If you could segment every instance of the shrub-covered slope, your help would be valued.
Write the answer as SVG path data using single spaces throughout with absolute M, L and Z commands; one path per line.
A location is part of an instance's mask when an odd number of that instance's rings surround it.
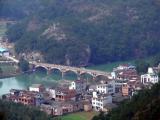
M 114 1 L 106 0 L 60 0 L 30 0 L 26 1 L 22 0 L 15 0 L 14 2 L 11 0 L 1 0 L 1 16 L 6 17 L 6 16 L 11 18 L 18 19 L 19 22 L 13 26 L 9 26 L 9 30 L 7 33 L 10 41 L 16 43 L 16 49 L 17 53 L 30 53 L 30 51 L 39 51 L 44 57 L 47 62 L 60 64 L 75 65 L 86 65 L 89 63 L 97 64 L 121 60 L 126 60 L 136 58 L 140 58 L 153 55 L 158 54 L 160 50 L 159 46 L 160 42 L 159 38 L 160 30 L 160 2 L 157 0 L 136 0 L 132 1 L 128 0 L 118 0 Z M 16 11 L 12 14 L 10 12 L 12 11 Z M 8 7 L 11 9 L 4 9 Z
M 35 108 L 28 107 L 21 104 L 11 103 L 13 102 L 8 102 L 0 100 L 0 119 L 3 120 L 49 120 L 49 117 L 44 113 Z

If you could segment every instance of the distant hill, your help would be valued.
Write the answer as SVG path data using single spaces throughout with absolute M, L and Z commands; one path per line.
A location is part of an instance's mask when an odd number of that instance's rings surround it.
M 138 58 L 142 58 L 148 56 L 159 54 L 160 48 L 159 46 L 160 42 L 159 36 L 160 32 L 160 4 L 159 0 L 118 0 L 114 1 L 108 0 L 100 0 L 102 1 L 94 0 L 44 0 L 26 0 L 28 1 L 20 0 L 1 0 L 0 5 L 3 7 L 0 7 L 0 17 L 6 18 L 15 19 L 19 21 L 16 25 L 12 26 L 8 26 L 9 28 L 7 34 L 10 41 L 17 43 L 15 45 L 17 53 L 24 53 L 29 54 L 33 51 L 39 52 L 43 56 L 44 60 L 50 63 L 63 64 L 77 66 L 82 66 L 90 64 L 100 64 L 115 61 L 126 60 Z
M 125 101 L 117 108 L 112 111 L 107 115 L 105 115 L 102 113 L 98 116 L 96 116 L 92 119 L 95 120 L 160 120 L 160 87 L 160 83 L 157 83 L 159 84 L 155 84 L 150 90 L 144 90 L 139 93 L 139 94 L 134 96 L 131 100 Z

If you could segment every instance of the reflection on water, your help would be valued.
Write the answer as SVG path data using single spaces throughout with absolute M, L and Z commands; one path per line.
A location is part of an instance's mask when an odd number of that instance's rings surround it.
M 55 86 L 57 84 L 57 80 L 53 79 L 56 77 L 51 75 L 47 76 L 46 74 L 42 73 L 33 73 L 31 74 L 25 74 L 14 77 L 2 79 L 0 79 L 0 95 L 10 92 L 8 91 L 13 88 L 16 89 L 28 89 L 29 86 L 33 84 L 43 84 L 48 87 L 51 86 Z
M 2 87 L 3 83 L 4 82 L 0 81 L 0 89 Z
M 30 73 L 24 74 L 14 77 L 2 79 L 0 79 L 0 95 L 10 92 L 8 91 L 13 88 L 14 89 L 28 89 L 29 86 L 33 84 L 42 84 L 46 86 L 46 87 L 55 86 L 56 86 L 58 81 L 61 80 L 61 73 L 55 73 L 57 74 L 52 73 L 48 75 L 44 72 L 33 72 L 35 73 Z M 67 76 L 66 74 L 64 79 L 73 80 L 75 80 L 77 77 L 76 76 L 72 74 L 68 74 Z

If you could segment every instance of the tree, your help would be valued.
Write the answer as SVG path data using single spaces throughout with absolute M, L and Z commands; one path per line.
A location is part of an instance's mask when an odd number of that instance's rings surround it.
M 29 70 L 29 62 L 26 60 L 22 58 L 21 58 L 18 65 L 20 67 L 21 71 L 25 72 Z
M 149 65 L 150 67 L 149 63 L 144 60 L 138 60 L 134 63 L 136 64 L 136 68 L 138 73 L 146 73 L 148 69 Z

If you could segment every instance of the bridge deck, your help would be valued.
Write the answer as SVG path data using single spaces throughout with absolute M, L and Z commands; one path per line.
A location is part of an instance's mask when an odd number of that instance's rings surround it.
M 83 68 L 74 67 L 61 65 L 54 64 L 42 63 L 31 62 L 30 64 L 34 64 L 34 65 L 43 67 L 52 68 L 64 69 L 69 70 L 82 72 L 89 73 L 93 73 L 103 75 L 108 76 L 111 74 L 109 72 L 105 72 L 97 70 L 94 70 Z

